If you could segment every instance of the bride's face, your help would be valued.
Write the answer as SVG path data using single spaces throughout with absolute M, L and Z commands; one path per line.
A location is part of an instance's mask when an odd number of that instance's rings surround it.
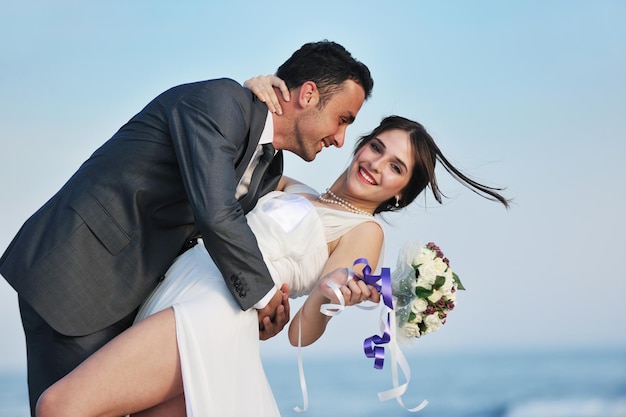
M 353 193 L 360 195 L 363 200 L 374 202 L 378 205 L 396 196 L 402 199 L 402 191 L 409 182 L 414 165 L 412 144 L 408 133 L 398 129 L 394 129 L 383 132 L 375 137 L 357 152 L 348 170 L 347 175 L 349 187 Z

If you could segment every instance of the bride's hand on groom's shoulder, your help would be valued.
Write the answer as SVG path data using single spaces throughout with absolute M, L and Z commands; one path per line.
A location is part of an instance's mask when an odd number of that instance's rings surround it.
M 257 310 L 259 322 L 259 336 L 260 340 L 266 340 L 278 334 L 290 320 L 289 291 L 287 285 L 283 284 L 266 307 L 260 310 Z
M 278 88 L 280 90 L 284 100 L 289 102 L 290 98 L 290 93 L 288 87 L 282 79 L 274 75 L 259 75 L 245 81 L 243 85 L 254 93 L 258 99 L 267 105 L 269 111 L 282 115 L 282 108 L 274 87 Z

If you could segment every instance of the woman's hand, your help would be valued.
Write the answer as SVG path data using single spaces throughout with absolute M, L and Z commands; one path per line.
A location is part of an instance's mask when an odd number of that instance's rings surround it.
M 380 300 L 380 295 L 376 289 L 359 279 L 354 279 L 350 268 L 338 268 L 322 277 L 309 295 L 300 309 L 296 314 L 289 328 L 288 335 L 290 343 L 294 346 L 307 346 L 315 342 L 324 332 L 327 324 L 334 314 L 328 314 L 320 310 L 322 306 L 329 303 L 339 305 L 340 303 L 333 287 L 328 285 L 330 281 L 337 285 L 344 299 L 344 306 L 351 306 L 368 300 L 378 304 Z M 330 306 L 332 312 L 336 306 Z
M 243 85 L 254 93 L 260 101 L 266 104 L 269 110 L 273 113 L 282 114 L 282 108 L 275 90 L 274 91 L 274 86 L 280 90 L 284 100 L 289 102 L 290 98 L 290 94 L 286 84 L 282 79 L 274 75 L 260 75 L 245 81 Z
M 353 278 L 353 274 L 349 273 L 347 268 L 340 268 L 330 273 L 319 281 L 318 288 L 330 302 L 338 303 L 337 297 L 331 287 L 327 286 L 329 280 L 340 286 L 339 290 L 342 294 L 344 298 L 345 306 L 351 306 L 366 301 L 371 301 L 377 304 L 380 300 L 380 294 L 375 288 L 367 284 L 362 280 Z

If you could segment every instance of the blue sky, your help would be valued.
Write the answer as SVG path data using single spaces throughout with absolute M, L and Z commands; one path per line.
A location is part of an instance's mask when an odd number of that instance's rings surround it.
M 423 122 L 449 159 L 481 182 L 504 187 L 515 202 L 509 211 L 472 194 L 440 171 L 439 183 L 449 199 L 440 207 L 429 194 L 400 215 L 387 217 L 386 265 L 392 266 L 404 240 L 437 241 L 469 290 L 459 295 L 457 307 L 442 330 L 421 340 L 416 349 L 423 351 L 626 345 L 626 306 L 620 299 L 626 288 L 623 269 L 626 200 L 623 192 L 626 181 L 624 118 L 626 106 L 626 6 L 623 1 L 389 1 L 320 1 L 303 5 L 287 1 L 249 2 L 178 1 L 38 2 L 25 0 L 0 4 L 0 214 L 0 249 L 4 249 L 25 219 L 46 201 L 93 151 L 154 96 L 177 83 L 227 76 L 242 82 L 252 75 L 270 73 L 303 43 L 327 38 L 339 42 L 370 67 L 375 81 L 373 97 L 363 106 L 342 150 L 327 149 L 311 164 L 287 157 L 285 172 L 323 191 L 347 164 L 354 138 L 372 129 L 384 115 L 398 114 Z M 362 339 L 378 331 L 375 313 L 356 310 L 334 319 L 327 334 L 310 352 L 344 351 L 357 353 Z M 0 284 L 0 329 L 6 341 L 0 345 L 0 366 L 24 365 L 23 340 L 14 292 L 3 280 Z M 267 351 L 282 352 L 287 342 L 281 336 L 267 343 Z

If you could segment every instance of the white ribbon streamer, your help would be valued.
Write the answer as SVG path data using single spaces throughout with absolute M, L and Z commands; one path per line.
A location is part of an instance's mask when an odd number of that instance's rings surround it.
M 302 350 L 301 338 L 302 334 L 301 324 L 301 320 L 298 321 L 298 365 L 299 377 L 303 401 L 303 408 L 297 407 L 299 406 L 294 407 L 294 411 L 301 413 L 305 412 L 308 408 L 308 394 L 303 366 L 301 348 Z M 319 308 L 321 313 L 331 317 L 340 314 L 345 308 L 345 300 L 340 290 L 341 287 L 333 281 L 329 280 L 327 284 L 333 291 L 339 302 L 339 304 L 330 303 L 324 304 Z M 351 268 L 348 268 L 348 278 L 346 283 L 353 279 L 353 272 Z
M 327 284 L 333 291 L 339 302 L 339 304 L 329 303 L 320 305 L 320 312 L 325 315 L 332 317 L 337 315 L 341 313 L 345 308 L 345 300 L 340 290 L 341 287 L 333 281 L 328 280 Z
M 404 404 L 401 397 L 407 390 L 411 377 L 411 373 L 409 365 L 405 357 L 397 344 L 396 327 L 395 313 L 391 309 L 390 319 L 391 339 L 388 345 L 391 356 L 391 367 L 393 388 L 386 391 L 378 392 L 379 401 L 386 401 L 395 398 L 397 402 L 401 407 L 410 412 L 416 412 L 420 411 L 427 406 L 428 401 L 424 400 L 417 406 L 409 409 Z M 386 306 L 382 309 L 380 321 L 384 329 L 386 314 L 390 309 Z M 398 365 L 404 375 L 406 382 L 400 386 L 398 375 Z
M 302 360 L 301 347 L 301 320 L 299 320 L 298 327 L 298 367 L 299 375 L 301 390 L 303 398 L 303 408 L 297 407 L 299 406 L 294 407 L 294 412 L 301 413 L 305 412 L 308 408 L 308 395 L 306 383 L 303 366 Z

